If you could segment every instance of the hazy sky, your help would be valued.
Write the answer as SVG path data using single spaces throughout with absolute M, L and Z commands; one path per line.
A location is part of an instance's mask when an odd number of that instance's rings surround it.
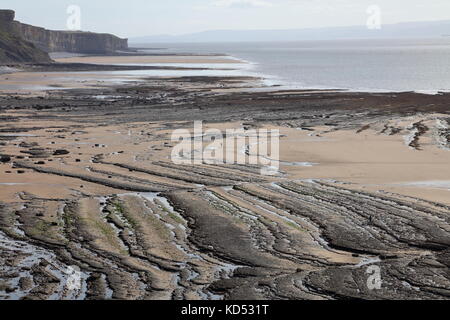
M 66 11 L 69 5 L 78 5 L 81 10 L 81 25 L 83 30 L 112 33 L 125 37 L 165 34 L 179 34 L 218 29 L 283 29 L 334 26 L 365 25 L 368 16 L 366 10 L 371 5 L 377 5 L 381 10 L 383 23 L 392 23 L 408 21 L 441 20 L 450 20 L 450 0 L 282 0 L 122 0 L 41 0 L 37 1 L 23 0 L 1 0 L 1 8 L 15 9 L 17 20 L 54 29 L 66 29 L 68 15 Z

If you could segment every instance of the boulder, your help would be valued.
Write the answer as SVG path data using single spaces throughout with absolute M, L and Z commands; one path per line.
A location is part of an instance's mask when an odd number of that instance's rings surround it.
M 0 162 L 3 163 L 7 163 L 11 161 L 11 157 L 7 155 L 0 155 Z
M 70 152 L 66 150 L 62 149 L 58 150 L 56 150 L 53 154 L 54 156 L 65 155 L 69 154 Z

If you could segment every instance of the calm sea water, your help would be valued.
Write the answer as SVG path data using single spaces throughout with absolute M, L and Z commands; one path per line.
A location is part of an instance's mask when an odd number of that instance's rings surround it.
M 240 71 L 244 74 L 259 75 L 266 77 L 269 84 L 279 84 L 294 88 L 331 88 L 364 91 L 417 91 L 431 93 L 439 91 L 450 91 L 450 37 L 437 39 L 415 40 L 360 40 L 318 41 L 255 43 L 211 43 L 145 44 L 149 48 L 164 48 L 160 50 L 150 50 L 159 53 L 167 52 L 176 53 L 224 53 L 249 62 L 249 66 Z

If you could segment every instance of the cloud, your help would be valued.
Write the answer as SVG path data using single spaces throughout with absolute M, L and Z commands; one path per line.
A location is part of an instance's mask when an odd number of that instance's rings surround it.
M 244 8 L 265 7 L 271 7 L 273 3 L 263 0 L 218 0 L 214 2 L 214 5 L 218 7 L 239 8 Z

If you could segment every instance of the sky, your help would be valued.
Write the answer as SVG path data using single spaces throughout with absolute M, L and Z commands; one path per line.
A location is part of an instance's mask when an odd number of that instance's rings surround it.
M 402 22 L 421 21 L 450 20 L 450 0 L 286 0 L 126 0 L 41 0 L 37 1 L 23 0 L 1 0 L 0 8 L 16 10 L 16 19 L 22 22 L 45 27 L 50 29 L 63 30 L 67 29 L 68 7 L 74 4 L 80 8 L 81 29 L 87 31 L 112 33 L 122 37 L 135 37 L 153 35 L 172 34 L 176 35 L 210 30 L 287 29 L 296 29 L 318 27 L 365 25 L 369 15 L 366 10 L 371 6 L 377 6 L 380 10 L 382 22 L 386 24 Z

